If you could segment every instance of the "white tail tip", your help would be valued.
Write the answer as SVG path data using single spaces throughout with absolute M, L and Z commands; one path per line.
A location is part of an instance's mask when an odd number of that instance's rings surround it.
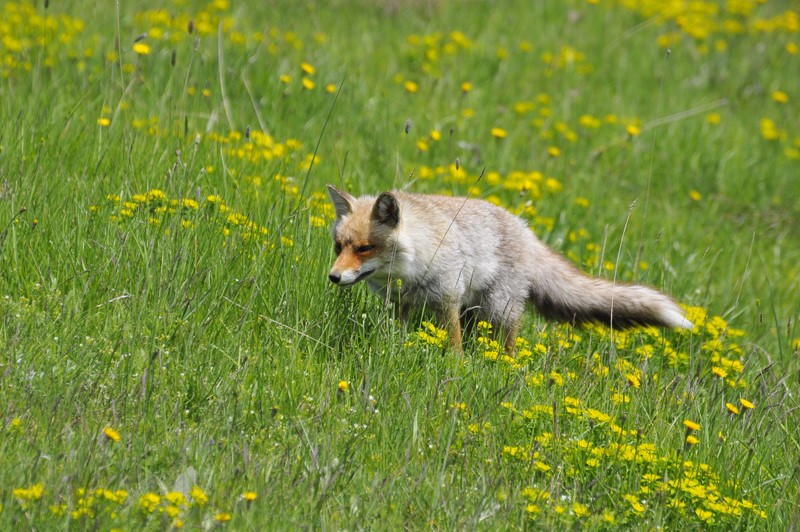
M 687 329 L 691 330 L 695 327 L 693 323 L 686 318 L 681 310 L 671 308 L 665 310 L 663 314 L 664 320 L 668 323 L 670 327 Z

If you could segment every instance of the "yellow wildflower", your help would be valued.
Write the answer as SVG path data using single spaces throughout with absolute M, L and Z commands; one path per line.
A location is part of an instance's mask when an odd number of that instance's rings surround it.
M 579 117 L 579 124 L 583 127 L 587 129 L 596 129 L 600 127 L 601 123 L 600 119 L 593 117 L 592 115 L 584 114 Z
M 726 378 L 728 374 L 723 368 L 717 366 L 713 366 L 711 370 L 713 374 L 722 379 Z
M 762 118 L 760 122 L 760 126 L 762 137 L 766 140 L 777 140 L 781 137 L 781 133 L 776 124 L 772 119 L 768 118 Z
M 626 378 L 630 386 L 634 387 L 635 388 L 640 388 L 641 383 L 639 377 L 634 374 L 630 373 L 625 375 Z
M 788 95 L 784 92 L 780 90 L 776 90 L 771 95 L 773 100 L 778 103 L 787 103 L 789 99 Z
M 411 93 L 417 93 L 419 90 L 419 85 L 415 82 L 410 80 L 406 80 L 404 84 L 404 88 L 406 92 Z
M 208 501 L 208 497 L 202 488 L 196 485 L 191 488 L 190 495 L 195 502 L 200 506 L 204 506 Z
M 199 205 L 196 200 L 187 198 L 183 198 L 180 203 L 182 207 L 187 208 L 194 210 L 198 210 L 199 209 Z
M 32 501 L 41 499 L 43 494 L 44 488 L 43 484 L 39 483 L 31 486 L 27 488 L 17 488 L 12 490 L 12 494 L 19 499 L 26 501 Z
M 169 492 L 163 497 L 174 506 L 188 506 L 188 501 L 183 493 L 176 491 Z
M 632 494 L 626 494 L 622 496 L 631 506 L 634 512 L 638 514 L 644 513 L 645 509 L 644 505 L 640 502 L 637 496 Z
M 575 515 L 579 517 L 582 517 L 590 515 L 590 513 L 587 506 L 581 503 L 575 502 L 572 508 Z
M 108 440 L 115 442 L 119 442 L 121 438 L 119 432 L 111 427 L 104 428 L 103 433 Z
M 150 513 L 154 512 L 160 503 L 161 500 L 159 495 L 150 492 L 143 495 L 139 498 L 139 504 L 140 508 Z
M 701 425 L 693 421 L 686 419 L 683 423 L 686 428 L 691 431 L 697 431 L 701 429 Z
M 314 75 L 316 71 L 316 70 L 311 64 L 307 62 L 304 62 L 300 64 L 301 68 L 301 69 L 305 74 L 310 75 Z
M 138 42 L 133 45 L 133 51 L 138 55 L 149 55 L 151 51 L 150 45 L 142 42 Z

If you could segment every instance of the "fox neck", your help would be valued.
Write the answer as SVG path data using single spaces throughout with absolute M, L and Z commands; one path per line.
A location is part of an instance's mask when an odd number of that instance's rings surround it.
M 367 281 L 369 288 L 383 299 L 387 299 L 393 302 L 411 306 L 418 305 L 439 305 L 442 296 L 439 292 L 439 287 L 435 280 L 429 279 L 429 273 L 430 259 L 423 254 L 416 253 L 412 245 L 405 245 L 398 241 L 389 261 L 383 268 L 379 268 Z

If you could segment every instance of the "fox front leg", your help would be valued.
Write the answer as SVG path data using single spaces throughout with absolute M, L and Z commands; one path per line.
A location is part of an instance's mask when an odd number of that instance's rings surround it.
M 461 328 L 459 307 L 451 305 L 441 312 L 442 321 L 445 325 L 450 340 L 451 346 L 457 354 L 463 355 L 462 338 L 462 332 Z

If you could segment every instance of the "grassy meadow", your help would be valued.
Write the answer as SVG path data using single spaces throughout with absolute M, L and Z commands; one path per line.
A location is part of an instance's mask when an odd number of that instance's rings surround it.
M 800 13 L 796 3 L 771 0 L 408 1 L 256 2 L 166 0 L 160 3 L 35 0 L 0 2 L 0 529 L 434 529 L 697 528 L 796 530 L 800 525 L 800 76 Z M 622 333 L 597 326 L 574 328 L 527 315 L 514 358 L 504 355 L 481 326 L 468 336 L 463 359 L 451 352 L 436 322 L 400 322 L 364 285 L 341 291 L 326 279 L 333 256 L 326 182 L 360 195 L 394 188 L 486 198 L 524 217 L 539 237 L 592 275 L 653 285 L 680 300 L 696 327 L 691 331 L 643 329 Z

